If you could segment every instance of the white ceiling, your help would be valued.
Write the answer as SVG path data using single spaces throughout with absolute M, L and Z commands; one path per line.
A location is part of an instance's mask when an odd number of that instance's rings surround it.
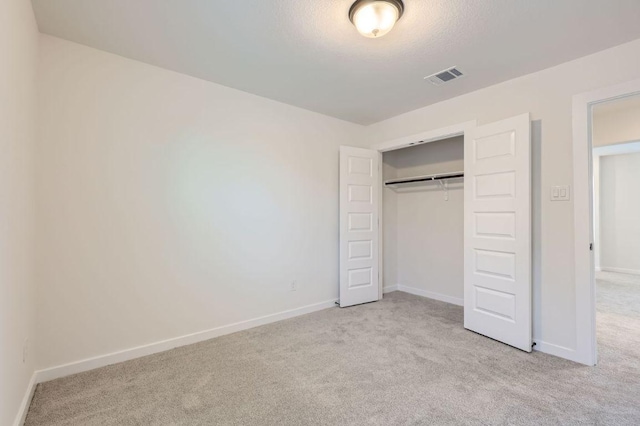
M 640 0 L 405 0 L 405 14 L 392 32 L 379 40 L 361 37 L 346 17 L 352 0 L 32 0 L 40 31 L 110 52 L 328 115 L 363 124 L 369 124 L 427 105 L 614 46 L 640 37 Z M 454 65 L 467 74 L 465 78 L 437 87 L 423 80 L 424 76 Z

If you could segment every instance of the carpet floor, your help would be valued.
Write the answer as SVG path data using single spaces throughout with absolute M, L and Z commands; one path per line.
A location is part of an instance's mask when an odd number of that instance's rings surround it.
M 600 360 L 596 367 L 587 367 L 538 352 L 528 354 L 463 329 L 463 311 L 460 307 L 400 292 L 387 294 L 380 302 L 344 309 L 334 308 L 37 385 L 25 425 L 413 425 L 579 425 L 640 425 L 640 277 L 603 273 L 598 276 L 598 336 Z

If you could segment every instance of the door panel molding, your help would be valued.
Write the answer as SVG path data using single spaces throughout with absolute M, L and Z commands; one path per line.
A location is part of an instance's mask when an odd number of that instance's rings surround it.
M 379 240 L 380 232 L 378 224 L 381 205 L 380 155 L 377 151 L 345 146 L 340 148 L 340 294 L 339 305 L 343 307 L 375 301 L 381 299 L 380 284 L 380 272 Z
M 465 134 L 465 233 L 464 324 L 466 328 L 530 353 L 532 343 L 531 192 L 530 118 L 528 113 L 497 122 L 475 127 Z

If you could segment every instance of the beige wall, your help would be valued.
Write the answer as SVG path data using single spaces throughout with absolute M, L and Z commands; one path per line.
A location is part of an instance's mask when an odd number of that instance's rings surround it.
M 531 112 L 534 132 L 538 132 L 540 146 L 533 145 L 534 151 L 539 152 L 539 171 L 534 170 L 534 194 L 533 207 L 541 212 L 538 226 L 534 222 L 534 240 L 538 240 L 541 248 L 540 258 L 534 261 L 534 294 L 534 339 L 547 345 L 553 345 L 561 351 L 570 351 L 576 347 L 575 284 L 573 274 L 573 202 L 550 202 L 549 190 L 552 185 L 572 184 L 572 95 L 637 78 L 640 74 L 640 39 L 632 42 L 589 56 L 407 113 L 367 127 L 367 139 L 372 145 L 384 141 L 475 119 L 481 124 L 495 121 L 526 112 Z M 443 87 L 424 90 L 447 90 Z
M 359 126 L 48 36 L 41 36 L 41 63 L 39 103 L 41 120 L 38 155 L 39 286 L 38 331 L 42 345 L 37 358 L 41 369 L 333 299 L 338 295 L 338 145 L 357 145 L 363 129 Z M 292 280 L 297 280 L 298 291 L 290 291 Z
M 603 146 L 634 141 L 640 141 L 640 95 L 636 95 L 625 99 L 613 101 L 595 106 L 593 110 L 593 137 L 592 141 L 593 147 Z
M 22 0 L 3 0 L 0 4 L 0 211 L 0 323 L 0 425 L 11 425 L 15 420 L 34 369 L 33 350 L 28 351 L 26 362 L 23 362 L 23 347 L 25 339 L 29 339 L 29 349 L 33 349 L 35 342 L 33 260 L 34 219 L 33 214 L 34 191 L 33 186 L 33 151 L 36 132 L 36 78 L 38 34 L 30 2 Z

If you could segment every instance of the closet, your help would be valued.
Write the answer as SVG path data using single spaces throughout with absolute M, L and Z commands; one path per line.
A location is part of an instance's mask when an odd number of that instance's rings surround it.
M 370 149 L 342 146 L 340 153 L 340 307 L 379 301 L 385 291 L 397 290 L 464 306 L 464 327 L 528 352 L 532 349 L 530 122 L 529 113 L 480 126 L 474 121 L 451 126 L 381 143 Z
M 384 291 L 399 290 L 463 306 L 464 277 L 464 177 L 464 142 L 463 135 L 429 143 L 415 145 L 382 153 L 383 196 L 382 200 L 384 221 L 382 225 L 383 245 L 383 275 Z

